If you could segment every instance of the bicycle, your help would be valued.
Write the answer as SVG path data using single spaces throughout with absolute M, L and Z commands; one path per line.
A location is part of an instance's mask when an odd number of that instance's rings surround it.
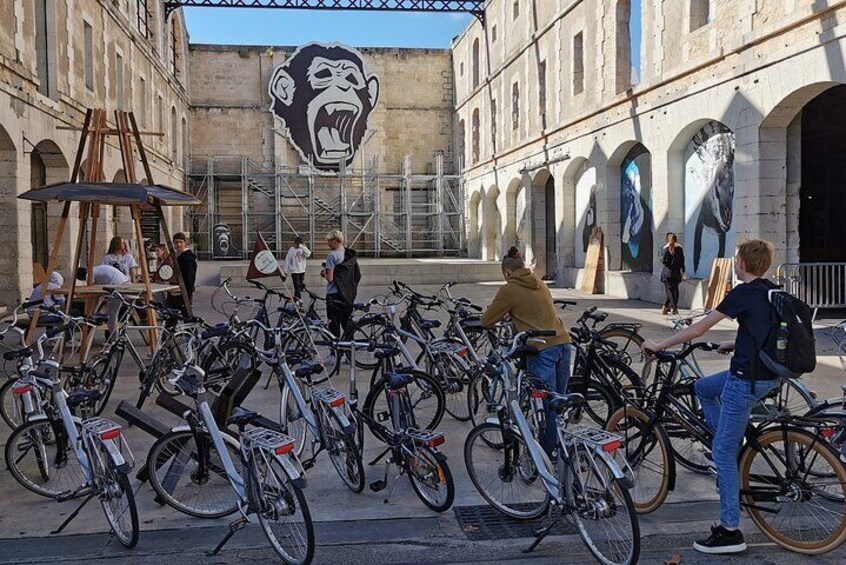
M 640 551 L 640 533 L 638 520 L 630 493 L 631 482 L 610 455 L 622 447 L 621 437 L 597 429 L 579 425 L 585 400 L 579 393 L 559 394 L 541 389 L 533 391 L 533 400 L 548 402 L 551 411 L 557 415 L 556 431 L 558 459 L 554 472 L 552 463 L 535 438 L 541 429 L 533 430 L 521 407 L 517 382 L 510 380 L 504 403 L 489 407 L 496 413 L 496 418 L 475 427 L 466 438 L 464 450 L 467 469 L 474 486 L 486 501 L 503 514 L 518 519 L 532 519 L 547 513 L 550 522 L 536 532 L 536 539 L 524 552 L 532 552 L 565 515 L 574 522 L 581 538 L 597 561 L 604 563 L 637 563 Z M 511 361 L 528 355 L 527 341 L 556 335 L 554 331 L 528 331 L 516 334 L 503 359 Z
M 314 529 L 308 506 L 302 491 L 306 484 L 301 465 L 294 452 L 294 440 L 283 434 L 263 427 L 245 428 L 259 421 L 260 414 L 238 408 L 227 420 L 225 424 L 238 426 L 238 438 L 220 431 L 209 406 L 202 368 L 194 363 L 192 354 L 189 359 L 171 374 L 170 382 L 194 401 L 194 409 L 186 413 L 187 425 L 177 426 L 154 443 L 147 456 L 147 466 L 151 485 L 159 497 L 176 510 L 194 517 L 213 518 L 225 516 L 239 511 L 242 516 L 230 524 L 226 535 L 210 554 L 217 555 L 233 535 L 251 522 L 250 516 L 255 515 L 274 552 L 286 563 L 299 565 L 311 563 L 314 551 Z
M 741 506 L 746 508 L 756 526 L 773 542 L 789 550 L 807 554 L 821 554 L 837 548 L 846 538 L 846 469 L 837 452 L 826 442 L 821 433 L 829 423 L 825 417 L 801 417 L 779 410 L 757 421 L 750 421 L 738 456 Z M 712 445 L 713 433 L 696 410 L 675 394 L 675 379 L 680 360 L 696 350 L 718 350 L 719 344 L 695 343 L 680 352 L 658 352 L 655 385 L 642 404 L 623 407 L 610 417 L 607 429 L 623 436 L 626 449 L 619 453 L 635 483 L 634 495 L 636 511 L 643 513 L 653 512 L 665 501 L 669 491 L 675 488 L 676 475 L 675 458 L 662 422 L 671 417 L 707 449 Z M 797 511 L 802 514 L 797 522 L 791 521 Z

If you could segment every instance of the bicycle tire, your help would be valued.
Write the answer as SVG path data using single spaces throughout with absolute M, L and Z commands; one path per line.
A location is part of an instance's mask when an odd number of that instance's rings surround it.
M 660 507 L 667 498 L 671 485 L 675 479 L 675 470 L 673 454 L 665 431 L 657 421 L 653 426 L 648 437 L 644 437 L 644 428 L 650 420 L 650 416 L 646 413 L 633 408 L 624 407 L 616 411 L 609 419 L 606 429 L 623 437 L 624 448 L 617 451 L 615 459 L 634 484 L 631 495 L 637 512 L 641 514 L 651 513 Z M 649 458 L 653 453 L 657 453 L 657 457 Z M 646 480 L 651 475 L 652 480 Z
M 422 351 L 416 361 L 419 366 L 422 360 L 425 364 L 426 373 L 430 375 L 440 374 L 438 380 L 444 392 L 445 402 L 445 411 L 456 420 L 463 422 L 469 421 L 471 417 L 467 400 L 467 392 L 470 381 L 469 373 L 470 368 L 461 356 L 453 352 L 441 351 L 435 354 L 434 364 Z M 465 346 L 460 342 L 456 341 L 455 345 Z
M 344 484 L 354 493 L 361 493 L 365 486 L 365 475 L 362 458 L 362 451 L 355 438 L 355 433 L 350 434 L 343 430 L 337 415 L 329 409 L 323 408 L 318 410 L 322 415 L 324 427 L 324 435 L 328 443 L 332 444 L 325 447 L 334 467 Z M 339 457 L 342 453 L 344 457 Z
M 515 433 L 507 440 L 515 443 L 513 450 L 517 454 L 516 462 L 511 462 L 512 469 L 505 469 L 505 453 L 501 427 L 493 423 L 484 423 L 474 428 L 467 436 L 464 446 L 464 457 L 467 471 L 473 485 L 486 502 L 502 514 L 518 520 L 532 520 L 546 513 L 549 507 L 551 498 L 537 475 L 537 469 L 528 453 L 525 441 L 521 436 Z M 495 480 L 514 486 L 507 488 L 509 496 L 506 496 L 506 487 L 499 489 L 490 489 Z M 486 462 L 491 470 L 480 477 Z M 499 495 L 491 490 L 496 490 L 503 495 Z
M 568 387 L 568 392 L 576 392 L 582 394 L 586 400 L 584 407 L 585 414 L 598 425 L 601 427 L 605 427 L 611 414 L 618 410 L 621 406 L 618 396 L 611 392 L 607 386 L 603 383 L 592 379 L 586 383 L 581 377 L 577 377 L 570 380 Z
M 22 424 L 24 420 L 23 413 L 23 405 L 20 401 L 20 396 L 14 393 L 13 390 L 18 379 L 17 377 L 6 381 L 0 387 L 0 416 L 10 429 L 14 429 Z
M 441 423 L 445 409 L 444 394 L 438 383 L 431 376 L 419 371 L 407 371 L 414 376 L 414 381 L 407 386 L 412 407 L 412 427 L 433 430 Z M 368 393 L 362 410 L 369 420 L 379 420 L 376 415 L 389 412 L 386 399 L 385 381 L 380 378 Z M 386 439 L 380 430 L 374 426 L 369 425 L 371 432 L 381 441 L 385 443 Z
M 313 325 L 311 326 L 301 326 L 288 332 L 287 337 L 282 343 L 282 347 L 285 352 L 293 352 L 307 360 L 315 361 L 323 364 L 324 372 L 312 376 L 312 384 L 321 384 L 340 371 L 341 358 L 336 344 L 336 338 L 326 327 Z M 306 328 L 310 334 L 317 334 L 317 336 L 309 335 L 308 339 L 301 337 Z
M 385 321 L 380 317 L 368 316 L 355 321 L 351 321 L 352 325 L 348 333 L 350 340 L 358 342 L 379 343 L 383 341 L 382 337 L 385 327 Z M 364 350 L 356 350 L 356 367 L 361 369 L 372 370 L 379 366 L 381 361 L 375 357 L 375 352 L 371 352 Z
M 711 468 L 704 456 L 707 449 L 704 445 L 690 435 L 686 429 L 670 414 L 666 414 L 661 422 L 669 440 L 675 461 L 682 466 L 695 473 L 705 475 L 710 474 Z M 701 411 L 698 400 L 691 383 L 677 383 L 672 386 L 671 396 L 681 403 L 694 414 L 698 414 L 704 422 L 704 416 Z
M 221 460 L 209 434 L 203 430 L 196 435 L 203 441 L 209 450 L 208 468 L 200 468 L 195 435 L 191 430 L 179 430 L 165 435 L 158 439 L 150 449 L 146 462 L 150 483 L 157 496 L 157 500 L 170 506 L 181 513 L 198 518 L 218 518 L 234 513 L 238 509 L 237 498 L 230 484 Z M 240 455 L 238 448 L 226 442 L 227 447 L 230 451 L 230 457 L 240 475 Z M 224 492 L 212 508 L 200 508 L 198 504 L 191 501 L 210 501 L 217 492 Z M 208 484 L 217 477 L 215 484 Z M 187 466 L 192 466 L 191 470 L 186 472 Z M 183 481 L 188 475 L 189 481 Z M 181 490 L 176 494 L 181 484 Z
M 259 522 L 273 550 L 287 565 L 304 565 L 310 563 L 313 559 L 315 544 L 314 528 L 308 504 L 300 488 L 291 483 L 290 479 L 275 458 L 268 458 L 267 470 L 263 465 L 256 465 L 251 472 L 261 486 L 262 508 L 258 514 Z M 272 524 L 278 524 L 282 515 L 281 508 L 288 512 L 287 517 L 301 517 L 303 534 L 300 538 L 305 538 L 305 549 L 294 557 L 291 551 L 284 547 L 280 538 L 289 540 L 295 537 L 289 534 L 277 535 Z
M 429 448 L 417 445 L 406 459 L 407 474 L 413 490 L 418 497 L 429 509 L 440 513 L 449 509 L 453 505 L 455 494 L 455 487 L 453 478 L 445 456 L 438 457 L 436 452 Z M 430 496 L 426 491 L 436 491 L 440 493 L 443 489 L 445 496 L 443 500 L 437 500 Z
M 118 540 L 124 547 L 133 548 L 137 544 L 139 536 L 139 521 L 135 497 L 127 474 L 118 470 L 115 466 L 108 452 L 100 442 L 95 440 L 92 444 L 93 449 L 97 449 L 96 457 L 88 457 L 93 461 L 98 461 L 92 465 L 92 469 L 100 467 L 95 473 L 99 473 L 101 477 L 96 477 L 100 490 L 99 497 L 102 508 L 113 533 Z M 119 493 L 118 504 L 113 504 L 115 493 Z
M 84 376 L 85 382 L 92 375 L 94 375 L 94 383 L 83 382 L 83 386 L 88 390 L 92 390 L 94 385 L 96 385 L 96 389 L 100 391 L 101 395 L 94 405 L 94 415 L 99 416 L 104 411 L 113 392 L 116 382 L 123 357 L 123 352 L 121 349 L 120 352 L 116 351 L 106 357 L 102 357 L 94 361 L 89 368 L 88 373 Z M 101 370 L 98 373 L 98 365 L 103 365 Z M 104 363 L 104 359 L 108 360 Z
M 207 386 L 213 385 L 222 388 L 229 382 L 236 373 L 249 375 L 256 369 L 257 364 L 254 346 L 244 341 L 232 340 L 220 345 L 212 346 L 203 359 L 200 366 L 206 372 L 206 382 Z
M 294 395 L 286 383 L 282 388 L 279 412 L 279 422 L 285 434 L 293 439 L 295 443 L 295 453 L 298 457 L 302 456 L 305 450 L 306 440 L 309 433 L 311 433 L 311 429 L 307 421 L 301 412 Z
M 483 424 L 490 415 L 491 407 L 505 405 L 506 398 L 503 381 L 497 376 L 490 375 L 481 367 L 477 367 L 470 379 L 468 386 L 467 396 L 468 412 L 470 416 L 470 420 L 474 427 Z
M 581 538 L 591 553 L 600 563 L 625 565 L 637 563 L 640 555 L 640 531 L 636 508 L 628 488 L 624 487 L 616 477 L 608 462 L 599 454 L 593 455 L 584 445 L 578 445 L 570 455 L 575 461 L 571 461 L 569 466 L 562 460 L 559 464 L 561 481 L 567 494 L 569 512 Z M 594 524 L 601 525 L 606 520 L 614 520 L 620 523 L 620 527 L 613 526 L 609 529 L 618 539 L 602 539 L 609 537 L 592 535 L 590 526 Z M 606 553 L 626 546 L 625 554 L 611 557 Z M 593 482 L 583 481 L 583 470 L 587 466 L 587 479 L 594 478 Z M 588 500 L 589 496 L 599 500 L 596 504 Z M 578 480 L 573 470 L 579 470 Z M 577 490 L 577 481 L 581 487 Z M 604 511 L 605 515 L 598 514 Z
M 846 541 L 846 510 L 843 501 L 846 496 L 846 467 L 832 448 L 813 434 L 802 429 L 790 427 L 764 430 L 756 437 L 757 448 L 748 443 L 741 454 L 739 468 L 741 499 L 746 505 L 752 520 L 767 538 L 788 550 L 809 555 L 816 555 L 832 551 Z M 753 476 L 771 492 L 785 478 L 766 476 L 765 472 L 776 472 L 771 459 L 763 456 L 763 450 L 773 449 L 777 461 L 784 462 L 791 458 L 786 456 L 788 450 L 795 451 L 796 447 L 789 444 L 800 444 L 816 453 L 810 461 L 812 466 L 820 457 L 831 468 L 834 478 L 835 498 L 818 494 L 828 506 L 824 509 L 824 517 L 835 517 L 839 508 L 839 518 L 831 533 L 822 539 L 809 541 L 794 538 L 770 522 L 768 517 L 775 516 L 783 520 L 779 523 L 784 524 L 783 510 L 789 510 L 791 504 L 801 504 L 806 511 L 814 498 L 814 489 L 802 484 L 789 483 L 787 492 L 780 496 L 768 495 L 774 501 L 766 501 L 756 497 L 752 482 Z M 757 454 L 766 461 L 761 470 L 752 470 Z M 764 507 L 769 502 L 788 505 L 778 509 Z M 785 446 L 781 450 L 771 447 L 780 440 Z M 807 465 L 809 456 L 793 459 Z M 805 481 L 810 473 L 797 468 L 797 473 L 805 475 Z M 822 520 L 815 516 L 810 522 L 819 524 Z M 807 531 L 803 524 L 798 530 L 800 534 Z
M 63 493 L 74 490 L 83 484 L 84 476 L 73 448 L 66 438 L 61 449 L 62 461 L 57 464 L 59 452 L 52 423 L 47 419 L 38 419 L 23 424 L 14 430 L 7 441 L 4 451 L 7 467 L 12 475 L 22 486 L 38 495 L 54 499 Z M 31 470 L 32 463 L 22 466 L 24 459 L 32 447 L 32 443 L 41 441 L 41 444 L 36 446 L 37 453 L 32 453 L 36 471 Z M 81 424 L 75 422 L 78 434 L 82 434 Z M 45 479 L 45 461 L 47 462 Z M 40 480 L 35 478 L 36 473 Z
M 645 340 L 643 336 L 637 331 L 621 327 L 612 327 L 600 330 L 599 335 L 603 340 L 615 342 L 618 346 L 617 351 L 621 358 L 627 365 L 640 374 L 636 367 L 642 367 L 646 360 L 646 356 L 642 352 L 641 345 Z

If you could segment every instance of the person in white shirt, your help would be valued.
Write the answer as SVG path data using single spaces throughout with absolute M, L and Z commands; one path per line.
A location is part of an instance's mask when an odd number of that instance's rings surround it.
M 305 287 L 304 281 L 306 269 L 306 259 L 311 256 L 311 251 L 304 245 L 301 237 L 296 236 L 293 241 L 293 245 L 289 249 L 285 261 L 284 271 L 291 276 L 294 287 L 294 296 L 298 301 L 301 297 L 302 291 Z
M 48 308 L 54 306 L 63 307 L 65 304 L 65 297 L 60 294 L 54 294 L 46 293 L 46 296 L 42 291 L 42 284 L 38 283 L 33 290 L 28 301 L 35 301 L 43 298 L 43 307 Z M 47 290 L 61 289 L 64 283 L 62 275 L 59 272 L 53 271 L 48 279 Z M 39 316 L 39 324 L 51 324 L 61 322 L 62 318 L 58 314 L 46 313 Z M 37 307 L 32 307 L 27 309 L 28 315 L 32 318 Z
M 129 284 L 131 281 L 128 275 L 124 274 L 118 269 L 109 265 L 98 265 L 93 268 L 93 284 L 105 286 L 119 286 Z M 124 303 L 118 298 L 110 298 L 107 303 L 107 313 L 109 318 L 107 323 L 110 334 L 115 331 L 122 304 Z M 87 279 L 87 269 L 81 267 L 77 274 L 77 278 L 83 281 Z
M 126 275 L 130 277 L 130 280 L 134 280 L 138 269 L 138 265 L 134 257 L 129 251 L 127 241 L 119 237 L 113 237 L 110 242 L 107 255 L 105 255 L 102 264 L 114 267 Z

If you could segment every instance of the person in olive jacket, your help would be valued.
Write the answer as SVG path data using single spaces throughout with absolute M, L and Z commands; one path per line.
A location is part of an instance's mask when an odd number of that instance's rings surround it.
M 663 249 L 662 260 L 663 267 L 661 275 L 661 281 L 665 286 L 666 296 L 662 311 L 665 316 L 669 313 L 678 314 L 679 285 L 682 281 L 687 279 L 685 272 L 685 260 L 683 248 L 677 242 L 677 235 L 671 232 L 666 235 L 666 243 Z

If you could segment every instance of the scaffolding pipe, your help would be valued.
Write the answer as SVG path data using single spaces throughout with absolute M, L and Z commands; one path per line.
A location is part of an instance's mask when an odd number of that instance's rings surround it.
M 340 196 L 339 194 L 340 222 L 340 228 L 344 238 L 344 241 L 348 241 L 348 228 L 346 182 L 346 159 L 341 159 L 338 175 Z
M 436 244 L 439 258 L 444 256 L 444 215 L 445 211 L 443 205 L 443 154 L 439 153 L 436 157 L 435 201 L 436 220 L 437 232 L 437 239 Z
M 276 251 L 280 256 L 285 248 L 282 242 L 282 219 L 283 221 L 281 206 L 281 176 L 276 166 L 274 166 L 274 178 L 273 182 L 274 190 L 274 217 L 275 229 Z
M 411 174 L 411 155 L 405 155 L 403 161 L 403 190 L 405 198 L 404 206 L 406 229 L 406 251 L 407 257 L 411 258 L 413 249 L 412 226 L 413 228 L 412 217 L 411 187 L 412 183 Z
M 315 207 L 315 190 L 313 172 L 311 166 L 309 166 L 307 174 L 309 217 L 310 218 L 309 225 L 309 248 L 314 252 L 316 244 Z
M 217 205 L 216 207 L 217 197 L 214 173 L 214 158 L 208 155 L 207 162 L 207 208 L 209 212 L 209 219 L 211 220 L 206 222 L 208 235 L 207 242 L 209 249 L 209 257 L 213 257 L 213 228 L 216 223 Z

